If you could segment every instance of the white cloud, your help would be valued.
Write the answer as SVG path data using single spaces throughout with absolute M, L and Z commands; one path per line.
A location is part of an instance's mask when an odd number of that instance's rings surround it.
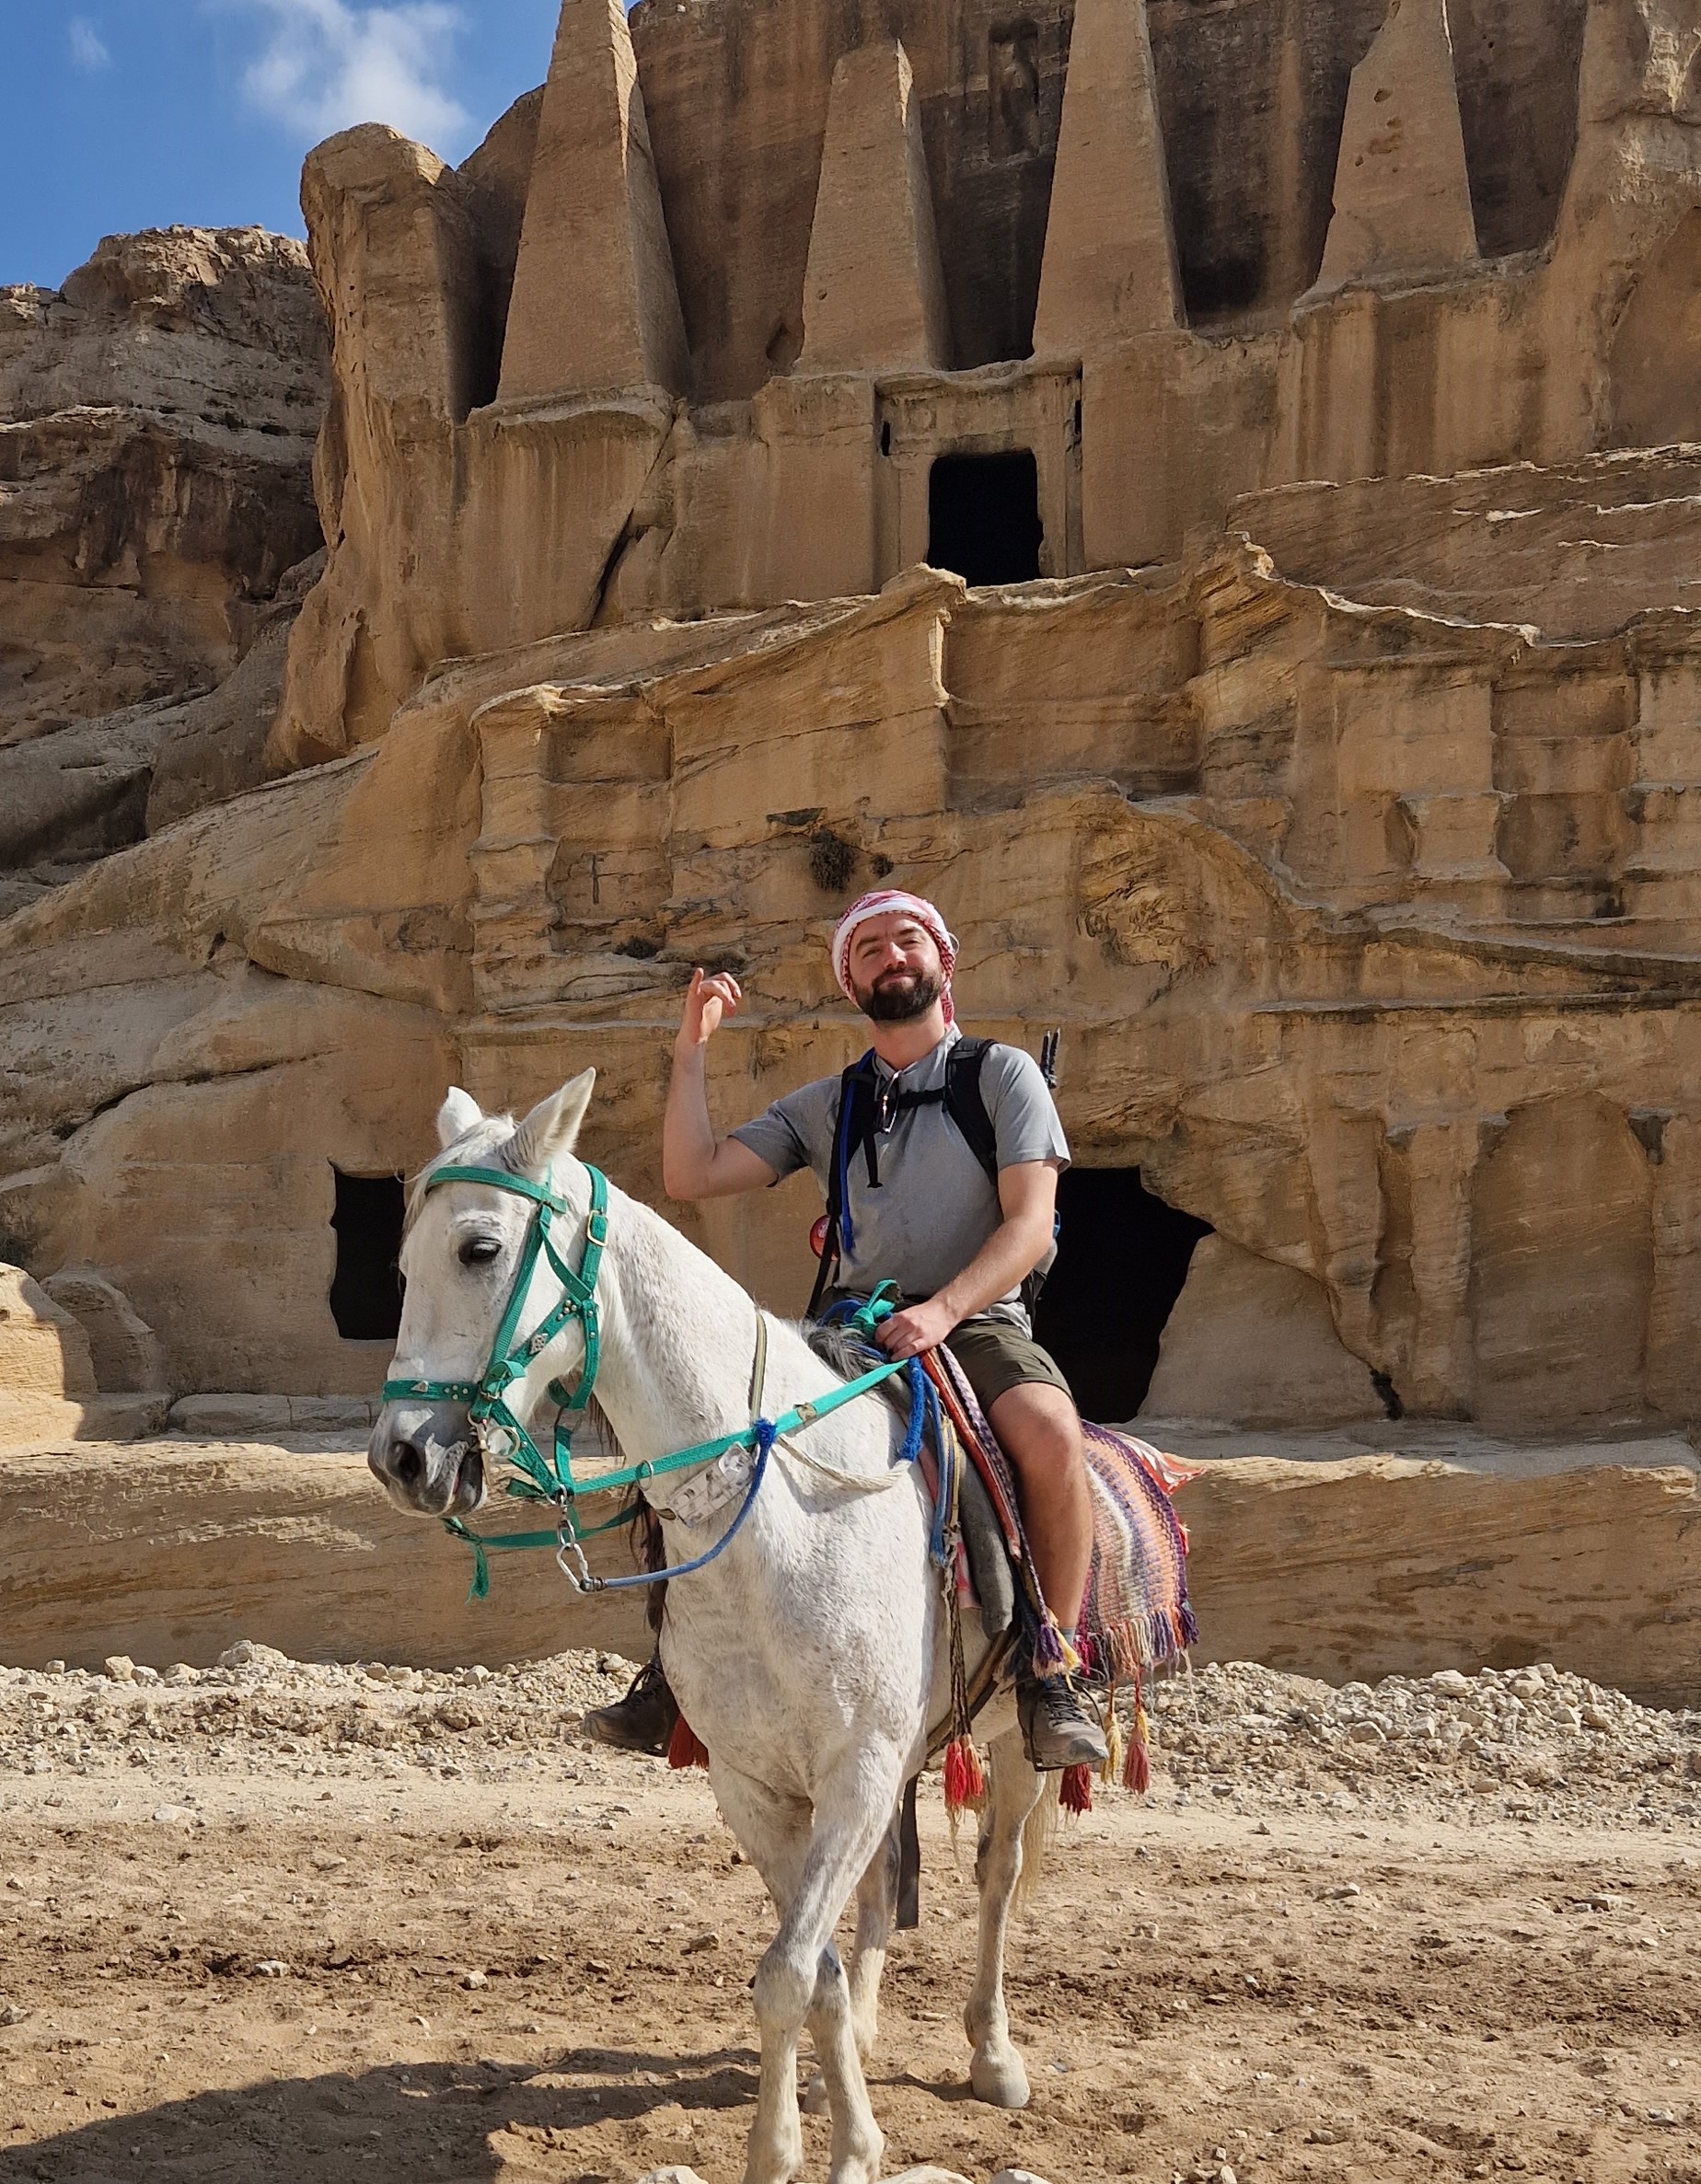
M 69 21 L 68 35 L 73 64 L 86 73 L 97 73 L 110 65 L 110 52 L 93 24 L 87 17 L 77 17 Z
M 245 95 L 257 108 L 317 140 L 359 122 L 382 121 L 442 151 L 457 145 L 469 131 L 471 117 L 444 84 L 452 64 L 454 44 L 466 24 L 460 9 L 441 0 L 403 0 L 403 4 L 356 6 L 349 0 L 247 0 L 272 19 L 267 43 L 242 77 Z

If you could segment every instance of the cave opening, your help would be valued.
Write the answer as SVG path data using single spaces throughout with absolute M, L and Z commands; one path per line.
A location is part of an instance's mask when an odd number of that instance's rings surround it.
M 1139 1414 L 1156 1366 L 1163 1330 L 1183 1288 L 1194 1249 L 1211 1225 L 1164 1202 L 1143 1186 L 1139 1168 L 1070 1168 L 1059 1177 L 1058 1254 L 1035 1314 L 1035 1335 L 1063 1370 L 1083 1416 L 1105 1423 L 1124 1423 Z
M 930 528 L 927 559 L 930 565 L 960 574 L 971 586 L 1030 582 L 1040 575 L 1039 554 L 1044 533 L 1039 514 L 1037 465 L 1031 449 L 993 454 L 941 456 L 932 463 L 929 483 Z
M 331 1222 L 337 1239 L 336 1264 L 329 1301 L 339 1335 L 344 1340 L 393 1341 L 399 1331 L 403 1288 L 398 1265 L 404 1215 L 404 1188 L 399 1174 L 362 1175 L 347 1173 L 334 1167 L 335 1200 Z

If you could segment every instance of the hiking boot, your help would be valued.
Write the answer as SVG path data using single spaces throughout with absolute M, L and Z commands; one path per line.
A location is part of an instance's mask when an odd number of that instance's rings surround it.
M 1109 1756 L 1107 1743 L 1091 1702 L 1062 1675 L 1042 1680 L 1024 1675 L 1017 1681 L 1018 1713 L 1029 1761 L 1038 1771 L 1057 1771 L 1075 1765 L 1102 1765 Z
M 596 1740 L 619 1750 L 666 1757 L 679 1710 L 656 1656 L 637 1674 L 621 1701 L 588 1711 L 584 1717 L 583 1728 Z

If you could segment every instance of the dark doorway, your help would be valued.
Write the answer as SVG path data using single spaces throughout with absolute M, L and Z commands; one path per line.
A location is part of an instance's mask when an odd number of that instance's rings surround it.
M 927 560 L 932 566 L 955 572 L 972 585 L 1012 584 L 1037 579 L 1043 529 L 1039 516 L 1036 459 L 1030 449 L 994 455 L 958 455 L 937 457 L 930 472 L 930 530 Z
M 329 1301 L 340 1336 L 351 1340 L 393 1340 L 399 1332 L 402 1290 L 398 1264 L 405 1206 L 402 1180 L 399 1175 L 359 1176 L 333 1168 L 336 1201 L 331 1222 L 337 1237 L 337 1260 Z
M 1036 1313 L 1036 1336 L 1062 1367 L 1083 1416 L 1112 1424 L 1134 1418 L 1146 1394 L 1158 1357 L 1161 1334 L 1185 1282 L 1194 1247 L 1210 1225 L 1170 1206 L 1143 1188 L 1138 1168 L 1092 1169 L 1074 1167 L 1060 1177 L 1059 1254 Z

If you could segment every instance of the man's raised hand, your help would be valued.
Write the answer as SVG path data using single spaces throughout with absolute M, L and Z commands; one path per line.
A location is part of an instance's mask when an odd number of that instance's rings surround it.
M 702 1048 L 726 1017 L 737 1011 L 743 999 L 738 981 L 729 973 L 706 974 L 700 966 L 694 969 L 686 996 L 677 1046 L 687 1051 Z

